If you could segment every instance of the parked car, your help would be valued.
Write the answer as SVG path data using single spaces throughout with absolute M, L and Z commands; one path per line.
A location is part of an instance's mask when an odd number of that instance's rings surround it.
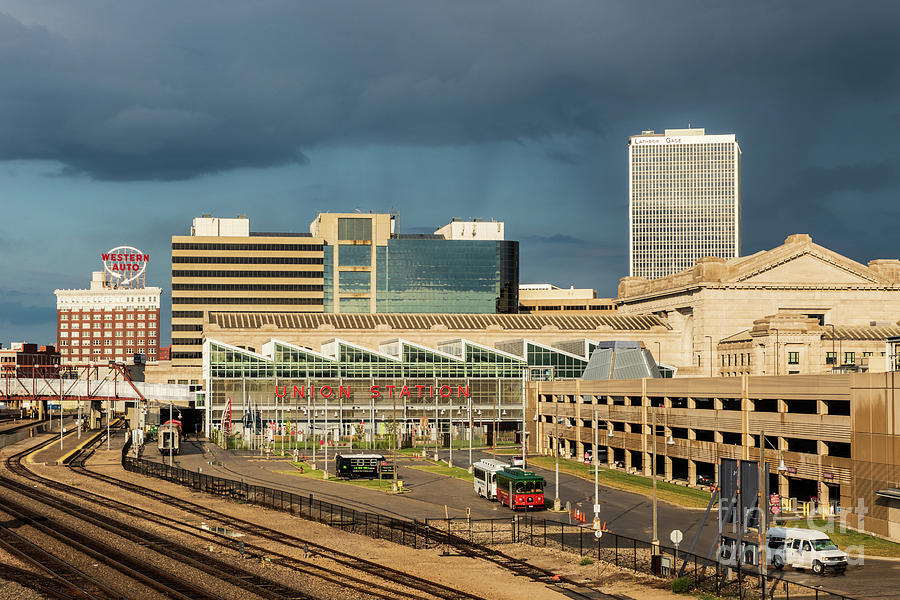
M 526 467 L 526 458 L 522 455 L 516 455 L 511 458 L 510 462 L 510 466 L 525 469 Z
M 698 476 L 696 479 L 696 484 L 700 486 L 707 487 L 714 484 L 713 478 L 704 476 Z

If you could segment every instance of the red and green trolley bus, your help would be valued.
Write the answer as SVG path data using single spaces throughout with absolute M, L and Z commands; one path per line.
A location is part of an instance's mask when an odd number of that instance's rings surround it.
M 543 490 L 545 481 L 543 477 L 537 475 L 533 472 L 511 467 L 496 472 L 496 488 L 497 500 L 503 505 L 509 506 L 512 510 L 544 507 L 544 495 Z

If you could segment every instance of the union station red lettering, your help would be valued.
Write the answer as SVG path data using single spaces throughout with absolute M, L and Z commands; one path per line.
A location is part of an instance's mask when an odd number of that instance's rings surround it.
M 314 386 L 293 385 L 289 395 L 288 385 L 282 386 L 275 385 L 275 396 L 279 398 L 291 397 L 296 398 L 300 397 L 343 398 L 351 399 L 350 388 L 343 386 L 338 386 L 337 390 L 330 386 L 322 386 L 318 388 Z M 433 398 L 435 394 L 434 386 L 416 385 L 412 386 L 414 393 L 407 384 L 402 386 L 388 385 L 372 385 L 370 389 L 370 397 L 374 399 L 383 397 L 394 398 L 394 390 L 398 388 L 397 397 L 406 398 L 412 397 L 421 398 Z M 470 387 L 461 385 L 457 386 L 455 391 L 451 386 L 443 385 L 437 390 L 441 398 L 449 397 L 470 398 Z

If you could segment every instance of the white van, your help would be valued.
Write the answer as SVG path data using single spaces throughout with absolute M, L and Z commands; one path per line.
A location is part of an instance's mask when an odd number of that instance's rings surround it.
M 848 564 L 848 556 L 824 533 L 816 530 L 797 528 L 774 527 L 767 531 L 767 552 L 775 568 L 780 570 L 786 565 L 796 568 L 808 568 L 818 575 L 826 571 L 844 572 Z
M 473 465 L 474 485 L 474 490 L 477 495 L 492 500 L 496 500 L 496 481 L 495 477 L 497 472 L 510 466 L 508 463 L 493 459 L 486 459 L 477 462 Z

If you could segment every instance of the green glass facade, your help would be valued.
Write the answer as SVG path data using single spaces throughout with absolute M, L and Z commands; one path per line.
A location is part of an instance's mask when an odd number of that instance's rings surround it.
M 249 411 L 307 411 L 311 426 L 328 420 L 343 431 L 354 423 L 369 422 L 390 413 L 404 420 L 404 429 L 410 432 L 434 419 L 448 423 L 452 420 L 468 427 L 471 412 L 471 425 L 481 427 L 494 423 L 510 432 L 518 431 L 523 416 L 524 378 L 528 368 L 525 360 L 466 340 L 454 340 L 435 350 L 402 340 L 394 340 L 381 345 L 380 351 L 368 349 L 337 338 L 323 345 L 321 352 L 274 340 L 264 345 L 262 355 L 211 340 L 204 343 L 204 376 L 207 388 L 207 419 L 209 427 L 218 427 L 230 399 L 233 422 L 239 422 Z M 276 386 L 281 390 L 282 398 L 276 397 Z
M 390 239 L 385 250 L 376 254 L 377 270 L 379 275 L 376 302 L 377 313 L 516 313 L 518 308 L 518 241 L 500 241 L 424 239 L 401 239 Z
M 367 294 L 375 297 L 375 313 L 513 314 L 518 311 L 518 241 L 452 240 L 426 237 L 421 239 L 390 238 L 385 245 L 342 244 L 324 247 L 324 311 L 347 313 L 369 312 L 368 298 L 339 298 L 336 307 L 335 294 Z M 371 281 L 372 251 L 375 251 L 374 290 Z M 335 260 L 337 260 L 337 281 L 335 281 Z

